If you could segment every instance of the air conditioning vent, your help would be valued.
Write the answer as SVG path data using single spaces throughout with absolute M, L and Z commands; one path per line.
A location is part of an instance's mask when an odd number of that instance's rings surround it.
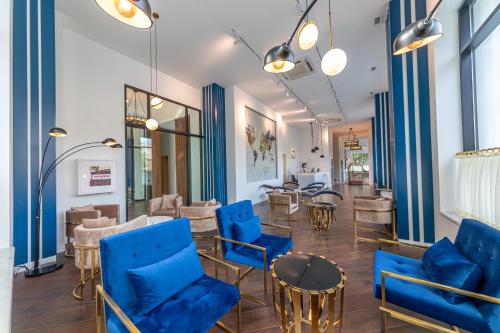
M 287 80 L 295 80 L 309 75 L 315 72 L 315 70 L 310 59 L 307 56 L 306 58 L 302 58 L 296 61 L 295 63 L 295 67 L 291 70 L 281 75 Z

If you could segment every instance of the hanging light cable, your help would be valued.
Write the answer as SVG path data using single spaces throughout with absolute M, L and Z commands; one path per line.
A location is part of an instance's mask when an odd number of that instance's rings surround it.
M 151 107 L 154 109 L 161 109 L 163 105 L 163 100 L 159 97 L 157 96 L 158 92 L 158 57 L 157 36 L 157 21 L 159 17 L 158 13 L 154 12 L 153 14 L 154 22 L 154 26 L 155 34 L 154 38 L 155 48 L 155 96 L 151 100 Z
M 317 23 L 309 19 L 308 14 L 306 17 L 306 22 L 302 26 L 299 32 L 298 43 L 299 41 L 299 47 L 303 50 L 307 50 L 313 48 L 316 43 L 319 35 Z M 308 6 L 308 1 L 306 0 L 306 9 Z
M 332 76 L 337 75 L 342 72 L 345 67 L 347 63 L 347 56 L 345 52 L 341 49 L 337 48 L 333 48 L 333 28 L 332 21 L 331 4 L 331 0 L 329 0 L 329 18 L 330 40 L 330 49 L 323 57 L 321 63 L 321 67 L 323 72 L 327 75 Z
M 152 34 L 150 28 L 149 41 L 149 47 L 150 69 L 150 91 L 153 92 L 153 80 L 152 49 Z M 158 122 L 152 117 L 145 121 L 145 127 L 152 131 L 156 130 L 159 126 Z M 161 99 L 156 96 L 149 100 L 151 108 L 155 109 L 159 109 L 163 103 Z M 154 26 L 155 24 L 155 40 L 156 38 L 156 19 L 160 17 L 156 12 L 152 14 L 155 19 Z M 149 115 L 152 113 L 149 109 Z M 160 105 L 160 107 L 156 106 Z

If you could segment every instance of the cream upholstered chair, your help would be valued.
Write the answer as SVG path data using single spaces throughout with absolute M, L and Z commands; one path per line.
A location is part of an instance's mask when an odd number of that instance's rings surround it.
M 73 296 L 82 301 L 85 284 L 90 278 L 93 298 L 95 295 L 95 275 L 100 266 L 99 249 L 101 239 L 108 236 L 119 233 L 143 227 L 148 225 L 148 219 L 146 215 L 143 215 L 126 223 L 118 224 L 115 218 L 109 219 L 105 218 L 93 219 L 84 219 L 80 225 L 74 229 L 75 240 L 73 244 L 75 248 L 75 266 L 80 269 L 81 273 L 80 283 L 73 288 Z M 85 271 L 90 269 L 90 277 L 86 277 Z
M 389 237 L 392 240 L 397 240 L 397 234 L 395 220 L 395 212 L 393 200 L 388 198 L 376 196 L 355 196 L 353 202 L 353 217 L 355 228 L 355 239 L 363 241 L 375 242 L 378 240 L 359 236 L 360 231 L 366 232 L 379 233 Z M 387 230 L 367 228 L 360 226 L 360 224 L 383 225 Z
M 83 219 L 97 219 L 103 217 L 112 218 L 116 219 L 119 224 L 120 220 L 120 204 L 107 204 L 105 205 L 88 205 L 80 207 L 73 207 L 66 211 L 65 217 L 66 221 L 66 233 L 67 241 L 65 255 L 69 257 L 74 257 L 74 252 L 71 248 L 71 240 L 74 239 L 74 232 L 75 228 L 81 224 Z
M 148 209 L 148 216 L 169 216 L 175 218 L 179 217 L 179 210 L 183 203 L 183 198 L 178 194 L 168 194 L 161 197 L 155 198 L 149 200 Z
M 181 206 L 179 211 L 180 217 L 187 217 L 190 221 L 191 232 L 192 232 L 195 242 L 204 239 L 210 239 L 214 240 L 214 236 L 218 234 L 218 229 L 215 210 L 221 207 L 221 204 L 214 199 L 207 201 L 198 201 L 192 202 L 190 206 Z M 202 251 L 214 250 L 210 248 L 204 249 Z
M 299 194 L 296 192 L 274 192 L 269 194 L 269 222 L 278 221 L 283 220 L 288 221 L 288 226 L 291 227 L 291 221 L 298 222 L 298 218 L 292 218 L 292 215 L 299 211 Z

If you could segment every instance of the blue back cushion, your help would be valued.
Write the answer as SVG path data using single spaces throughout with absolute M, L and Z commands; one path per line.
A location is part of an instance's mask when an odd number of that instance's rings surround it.
M 455 246 L 471 261 L 479 265 L 482 271 L 481 285 L 478 292 L 495 297 L 500 297 L 500 231 L 478 221 L 470 219 L 464 219 L 461 224 L 455 242 Z M 483 315 L 488 321 L 489 325 L 496 328 L 500 327 L 500 305 L 493 304 L 485 301 L 475 301 L 478 308 Z
M 252 243 L 261 237 L 262 233 L 262 230 L 259 217 L 257 216 L 245 221 L 237 221 L 233 223 L 233 232 L 235 240 L 247 243 Z
M 100 245 L 102 279 L 103 287 L 107 292 L 123 310 L 127 314 L 134 314 L 137 301 L 136 294 L 126 270 L 132 269 L 156 263 L 177 253 L 192 243 L 189 220 L 186 218 L 181 218 L 107 237 L 101 240 Z M 110 311 L 106 311 L 107 315 L 114 316 Z
M 194 242 L 182 250 L 170 257 L 164 259 L 156 263 L 141 267 L 127 270 L 133 286 L 136 292 L 138 310 L 142 313 L 147 313 L 162 304 L 172 296 L 190 285 L 204 275 L 204 271 L 199 260 Z
M 481 271 L 478 265 L 468 260 L 453 244 L 449 239 L 445 237 L 433 245 L 424 253 L 422 262 L 428 277 L 432 281 L 454 287 L 471 291 L 476 291 L 479 285 L 481 277 Z M 444 291 L 440 291 L 443 295 L 450 303 L 455 304 L 467 301 L 468 297 L 453 293 Z
M 231 239 L 235 239 L 233 233 L 233 223 L 237 221 L 245 221 L 250 219 L 254 217 L 252 202 L 250 200 L 246 200 L 238 202 L 218 208 L 216 211 L 217 220 L 220 236 L 226 238 Z M 225 252 L 232 249 L 232 244 L 226 242 L 222 242 L 222 246 L 224 251 Z

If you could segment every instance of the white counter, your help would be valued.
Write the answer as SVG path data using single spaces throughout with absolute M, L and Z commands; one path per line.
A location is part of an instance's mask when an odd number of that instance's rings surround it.
M 298 181 L 300 188 L 304 187 L 312 183 L 318 182 L 322 182 L 326 184 L 326 187 L 331 187 L 330 173 L 326 172 L 317 172 L 315 173 L 298 173 Z

